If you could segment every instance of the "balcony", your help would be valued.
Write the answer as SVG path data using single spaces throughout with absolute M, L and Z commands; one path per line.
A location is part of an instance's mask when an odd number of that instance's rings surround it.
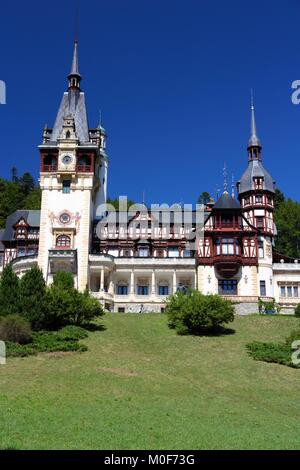
M 93 170 L 92 165 L 84 165 L 78 164 L 76 167 L 76 171 L 80 173 L 93 173 Z
M 41 167 L 41 172 L 56 172 L 58 167 L 57 168 L 57 164 L 47 165 L 49 164 L 43 164 Z
M 227 229 L 234 230 L 241 230 L 242 228 L 242 226 L 240 222 L 234 221 L 222 221 L 218 222 L 215 222 L 213 228 L 217 230 L 222 230 L 224 229 L 229 230 Z

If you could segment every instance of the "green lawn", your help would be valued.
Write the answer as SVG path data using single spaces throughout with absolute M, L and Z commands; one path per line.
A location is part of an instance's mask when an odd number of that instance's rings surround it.
M 256 449 L 300 449 L 300 370 L 279 365 L 253 361 L 247 354 L 245 344 L 251 340 L 280 341 L 300 324 L 300 320 L 292 317 L 253 316 L 236 318 L 232 326 L 237 333 L 220 337 L 180 337 L 167 328 L 165 315 L 108 314 L 102 321 L 106 329 L 91 334 L 84 342 L 89 348 L 88 352 L 41 354 L 35 357 L 8 359 L 7 366 L 0 366 L 0 447 L 22 449 Z

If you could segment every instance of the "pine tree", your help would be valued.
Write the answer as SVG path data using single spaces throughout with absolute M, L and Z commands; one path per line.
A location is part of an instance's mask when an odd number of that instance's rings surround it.
M 31 324 L 32 328 L 37 330 L 42 324 L 46 306 L 45 302 L 46 292 L 45 282 L 41 270 L 37 267 L 33 267 L 20 279 L 20 293 L 19 297 L 20 301 L 20 312 Z
M 3 270 L 0 282 L 0 316 L 5 316 L 11 314 L 19 314 L 19 280 L 17 276 L 13 271 L 11 265 L 9 265 Z

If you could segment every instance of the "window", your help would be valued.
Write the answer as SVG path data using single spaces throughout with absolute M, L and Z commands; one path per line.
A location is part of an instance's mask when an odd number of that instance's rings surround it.
M 294 289 L 294 297 L 297 298 L 298 298 L 298 286 L 295 286 Z
M 137 291 L 138 295 L 148 295 L 148 286 L 145 286 L 139 285 L 137 289 L 138 293 Z
M 139 257 L 148 257 L 149 255 L 149 249 L 145 247 L 141 248 L 140 247 L 138 251 Z
M 298 285 L 294 286 L 290 285 L 281 285 L 280 288 L 280 297 L 284 297 L 293 298 L 291 297 L 298 298 L 299 296 L 299 287 Z
M 128 286 L 126 285 L 118 285 L 117 291 L 118 295 L 128 295 Z
M 234 255 L 234 239 L 228 238 L 223 238 L 222 241 L 222 255 Z
M 61 235 L 56 238 L 56 246 L 59 247 L 68 247 L 68 249 L 71 245 L 71 240 L 70 236 L 65 235 Z
M 263 197 L 260 195 L 256 195 L 255 200 L 256 204 L 262 204 L 263 202 Z
M 71 185 L 71 181 L 69 180 L 63 180 L 63 194 L 69 194 L 70 192 Z
M 264 228 L 264 218 L 261 216 L 257 216 L 256 219 L 256 224 L 257 228 Z
M 219 294 L 222 295 L 237 295 L 237 284 L 238 284 L 237 280 L 219 280 Z
M 123 307 L 118 307 L 118 313 L 125 313 L 125 308 Z
M 168 256 L 171 257 L 179 257 L 179 251 L 178 247 L 169 247 L 168 250 Z
M 263 258 L 264 256 L 264 249 L 263 240 L 258 240 L 258 253 L 260 258 Z
M 27 229 L 25 228 L 17 228 L 16 233 L 16 238 L 21 239 L 19 238 L 23 239 L 26 238 L 27 233 Z
M 26 256 L 26 249 L 24 248 L 18 248 L 17 258 L 18 257 L 22 257 Z
M 260 296 L 266 296 L 266 282 L 263 280 L 261 280 L 260 283 Z
M 187 258 L 191 257 L 191 251 L 187 249 L 186 248 L 183 252 L 183 257 Z
M 249 205 L 250 203 L 250 197 L 248 196 L 249 197 L 245 197 L 244 201 L 244 205 Z
M 166 285 L 160 285 L 159 288 L 159 295 L 162 296 L 167 296 L 169 292 L 169 287 Z

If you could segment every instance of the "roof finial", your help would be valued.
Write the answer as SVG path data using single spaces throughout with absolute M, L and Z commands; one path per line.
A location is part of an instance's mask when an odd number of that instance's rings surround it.
M 228 194 L 227 189 L 227 172 L 226 163 L 224 163 L 223 173 L 224 181 L 223 185 L 224 189 L 223 193 Z
M 250 138 L 248 143 L 248 147 L 257 146 L 261 147 L 261 144 L 259 139 L 257 135 L 256 125 L 255 116 L 254 99 L 253 94 L 253 90 L 251 87 L 251 133 Z
M 235 197 L 235 189 L 234 180 L 234 176 L 232 173 L 232 182 L 231 186 L 232 190 L 231 195 L 234 200 Z

